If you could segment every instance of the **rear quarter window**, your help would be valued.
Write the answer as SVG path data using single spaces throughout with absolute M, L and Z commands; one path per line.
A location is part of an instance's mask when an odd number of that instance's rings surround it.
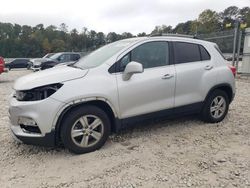
M 217 45 L 214 46 L 217 51 L 218 51 L 222 58 L 226 60 L 225 56 L 223 54 Z
M 204 60 L 202 61 L 206 60 L 210 60 L 211 58 L 211 57 L 207 50 L 201 45 L 199 45 L 201 56 L 201 60 Z
M 176 64 L 187 63 L 192 62 L 201 61 L 201 56 L 199 46 L 198 44 L 189 43 L 185 42 L 174 42 L 174 46 L 175 62 Z

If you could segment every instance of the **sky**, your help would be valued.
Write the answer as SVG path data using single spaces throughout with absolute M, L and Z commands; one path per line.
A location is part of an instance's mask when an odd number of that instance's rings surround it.
M 38 1 L 34 0 L 0 0 L 1 9 L 0 10 L 0 22 L 7 22 L 34 26 L 41 23 L 45 26 L 52 25 L 59 26 L 62 22 L 67 25 L 69 30 L 75 28 L 79 31 L 82 31 L 82 27 L 86 27 L 90 30 L 101 31 L 105 33 L 111 32 L 113 31 L 118 33 L 129 32 L 136 34 L 143 32 L 150 33 L 156 25 L 163 25 L 161 24 L 176 26 L 178 23 L 196 19 L 201 12 L 206 9 L 211 9 L 219 12 L 230 6 L 237 6 L 241 8 L 246 6 L 250 7 L 250 0 L 42 0 Z

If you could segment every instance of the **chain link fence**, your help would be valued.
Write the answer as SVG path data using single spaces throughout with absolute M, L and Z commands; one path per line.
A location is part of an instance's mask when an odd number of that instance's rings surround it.
M 218 32 L 215 32 L 207 34 L 203 34 L 197 35 L 198 38 L 212 42 L 216 43 L 219 47 L 223 54 L 231 54 L 233 53 L 234 39 L 234 29 L 230 30 Z
M 212 42 L 216 43 L 218 45 L 224 56 L 228 61 L 232 62 L 232 65 L 236 66 L 237 72 L 240 68 L 242 63 L 242 58 L 244 42 L 245 32 L 240 30 L 231 29 L 231 30 L 222 31 L 218 32 L 215 32 L 207 34 L 203 34 L 197 35 L 198 38 Z

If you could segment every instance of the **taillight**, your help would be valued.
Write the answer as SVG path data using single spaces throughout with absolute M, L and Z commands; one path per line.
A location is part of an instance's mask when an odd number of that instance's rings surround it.
M 232 72 L 235 78 L 236 74 L 236 67 L 232 66 L 233 65 L 228 65 L 228 66 Z

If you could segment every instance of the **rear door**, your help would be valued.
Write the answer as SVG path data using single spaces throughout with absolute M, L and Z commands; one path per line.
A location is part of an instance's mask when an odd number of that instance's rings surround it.
M 18 65 L 17 64 L 18 68 L 26 68 L 27 66 L 27 64 L 28 60 L 24 59 L 20 59 L 19 58 Z
M 204 95 L 206 88 L 211 88 L 215 84 L 216 80 L 216 75 L 213 74 L 214 63 L 213 62 L 210 55 L 203 45 L 193 43 L 181 42 L 173 42 L 175 60 L 176 78 L 176 86 L 175 103 L 175 107 L 178 107 L 201 102 L 204 100 Z
M 174 105 L 175 76 L 174 65 L 170 65 L 169 44 L 165 41 L 156 41 L 152 42 L 148 42 L 140 45 L 135 48 L 121 59 L 119 64 L 120 72 L 116 75 L 118 88 L 120 108 L 120 115 L 122 119 L 154 112 L 156 112 L 167 109 L 172 109 Z M 125 68 L 127 64 L 132 61 L 138 62 L 143 65 L 144 69 L 143 73 L 134 74 L 129 80 L 125 81 L 122 79 L 122 75 Z

